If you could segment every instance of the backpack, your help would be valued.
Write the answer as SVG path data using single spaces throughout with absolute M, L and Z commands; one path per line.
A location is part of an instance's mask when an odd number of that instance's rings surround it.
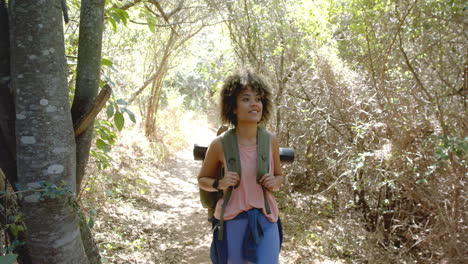
M 204 208 L 208 209 L 208 220 L 212 218 L 218 200 L 222 197 L 224 197 L 224 199 L 221 211 L 221 218 L 219 222 L 220 228 L 220 232 L 218 232 L 218 239 L 222 241 L 224 221 L 224 212 L 227 205 L 232 194 L 233 189 L 238 187 L 239 183 L 237 186 L 231 187 L 223 194 L 223 191 L 214 192 L 210 192 L 200 189 L 200 200 Z M 242 179 L 241 168 L 238 145 L 237 142 L 237 137 L 235 133 L 235 129 L 228 129 L 221 137 L 221 141 L 227 168 L 228 170 L 237 172 Z M 270 150 L 270 134 L 263 128 L 257 128 L 257 176 L 256 180 L 260 185 L 260 180 L 263 175 L 269 172 Z M 262 185 L 264 195 L 265 209 L 268 215 L 271 213 L 270 207 L 266 195 L 265 189 Z M 220 168 L 215 178 L 221 179 L 224 173 L 224 169 Z

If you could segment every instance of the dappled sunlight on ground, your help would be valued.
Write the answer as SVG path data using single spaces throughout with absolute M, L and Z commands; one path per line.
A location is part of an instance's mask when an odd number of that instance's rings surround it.
M 197 181 L 196 177 L 202 163 L 193 159 L 192 149 L 195 142 L 208 144 L 214 137 L 215 133 L 206 126 L 206 120 L 198 119 L 189 115 L 184 117 L 182 133 L 187 147 L 183 150 L 172 154 L 162 162 L 157 158 L 160 150 L 155 148 L 158 144 L 150 144 L 138 129 L 138 125 L 123 131 L 119 136 L 119 142 L 112 152 L 113 161 L 111 169 L 106 169 L 104 178 L 107 183 L 101 191 L 106 192 L 106 197 L 98 213 L 94 230 L 97 241 L 103 256 L 108 263 L 210 263 L 209 258 L 210 232 L 211 225 L 206 218 L 206 210 L 200 205 Z

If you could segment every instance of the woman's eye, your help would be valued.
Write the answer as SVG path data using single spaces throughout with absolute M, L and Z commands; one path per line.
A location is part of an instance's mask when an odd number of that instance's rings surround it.
M 249 99 L 245 97 L 241 99 L 243 100 L 241 101 L 248 102 L 249 100 Z

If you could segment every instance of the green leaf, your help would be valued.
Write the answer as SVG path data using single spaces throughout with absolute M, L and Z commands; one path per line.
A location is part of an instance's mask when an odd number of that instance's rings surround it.
M 421 179 L 415 182 L 418 184 L 427 184 L 428 183 L 426 179 Z
M 127 23 L 129 16 L 127 11 L 122 9 L 116 8 L 109 8 L 109 9 L 111 12 L 111 16 L 119 19 L 115 19 L 117 22 L 122 21 L 125 26 L 127 25 Z
M 8 254 L 5 256 L 0 256 L 0 263 L 5 264 L 12 264 L 16 262 L 17 258 L 18 255 L 14 254 Z
M 155 25 L 151 23 L 146 24 L 148 25 L 149 29 L 152 33 L 155 33 Z
M 113 132 L 106 129 L 107 130 L 105 130 L 101 133 L 99 133 L 101 139 L 106 141 L 110 143 L 111 145 L 115 140 L 115 134 Z
M 105 58 L 102 58 L 101 61 L 101 66 L 112 66 L 113 64 L 114 63 L 110 60 Z
M 110 149 L 108 144 L 101 139 L 97 139 L 96 142 L 96 146 L 97 148 L 102 150 L 106 152 L 108 152 Z
M 117 16 L 119 15 L 115 13 L 111 13 L 110 16 L 112 17 L 116 24 L 121 22 L 119 21 L 121 20 L 119 16 Z
M 125 100 L 121 99 L 118 99 L 117 102 L 117 104 L 124 105 L 128 105 L 128 104 Z
M 108 118 L 111 118 L 114 114 L 114 106 L 111 104 L 110 103 L 107 107 L 106 112 Z
M 117 111 L 114 116 L 114 122 L 118 130 L 121 131 L 124 125 L 125 120 L 124 119 L 123 114 L 121 112 Z
M 17 237 L 18 234 L 17 225 L 13 223 L 13 224 L 10 225 L 10 230 L 14 237 Z
M 127 108 L 123 108 L 122 110 L 127 113 L 130 119 L 133 123 L 136 123 L 136 119 L 134 113 Z
M 112 16 L 110 16 L 109 15 L 108 20 L 112 26 L 113 31 L 116 32 L 117 25 L 116 27 L 116 22 Z
M 156 29 L 156 24 L 155 26 L 154 18 L 151 16 L 147 16 L 147 24 L 149 28 L 152 33 L 155 33 Z
M 94 219 L 91 217 L 90 216 L 88 223 L 89 228 L 92 229 L 94 226 Z
M 99 122 L 108 127 L 113 127 L 112 123 L 106 120 L 99 120 Z

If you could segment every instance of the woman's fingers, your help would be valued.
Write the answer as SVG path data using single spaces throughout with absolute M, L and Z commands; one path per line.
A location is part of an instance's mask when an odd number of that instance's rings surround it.
M 268 173 L 263 176 L 260 181 L 262 184 L 264 186 L 270 190 L 274 189 L 275 185 L 275 177 L 271 174 Z
M 238 185 L 236 184 L 239 182 L 240 178 L 238 174 L 239 173 L 233 172 L 227 172 L 222 181 L 224 181 L 226 187 Z

